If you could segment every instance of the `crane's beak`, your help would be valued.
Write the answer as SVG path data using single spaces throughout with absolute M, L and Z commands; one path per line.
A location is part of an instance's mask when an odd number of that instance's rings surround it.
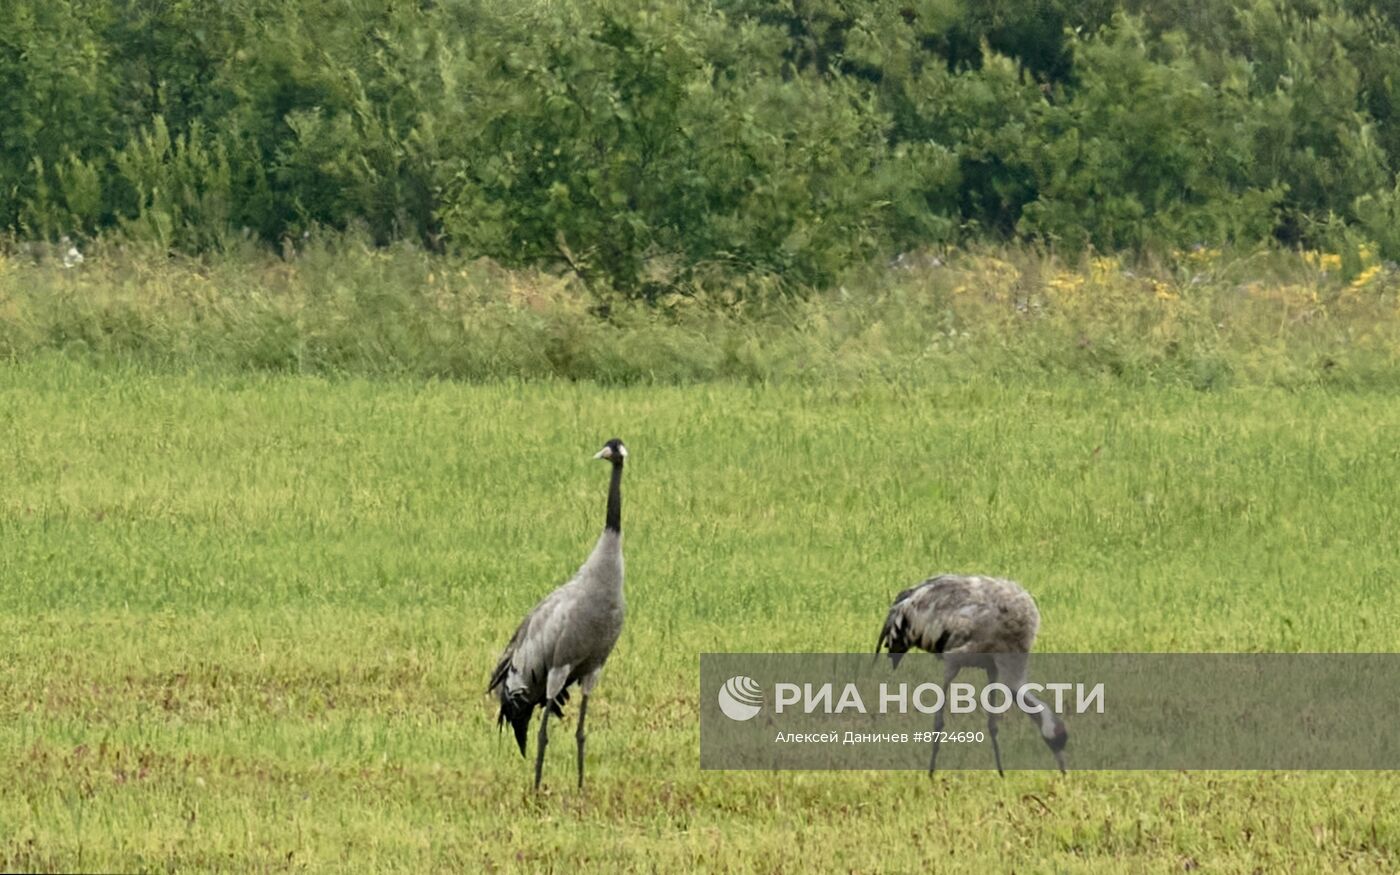
M 596 460 L 608 460 L 612 458 L 612 448 L 606 446 L 592 457 Z
M 1062 750 L 1052 752 L 1059 768 L 1060 774 L 1066 774 L 1066 767 L 1064 755 Z

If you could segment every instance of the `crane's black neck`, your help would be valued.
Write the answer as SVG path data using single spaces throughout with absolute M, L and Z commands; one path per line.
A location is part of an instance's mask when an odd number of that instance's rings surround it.
M 620 534 L 621 530 L 621 492 L 620 487 L 623 469 L 623 460 L 619 458 L 612 461 L 612 469 L 610 485 L 608 496 L 605 529 Z

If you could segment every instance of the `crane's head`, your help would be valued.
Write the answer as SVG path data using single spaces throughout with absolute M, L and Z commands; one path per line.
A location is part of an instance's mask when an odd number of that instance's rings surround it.
M 1042 737 L 1052 753 L 1062 774 L 1066 771 L 1064 752 L 1068 739 L 1068 733 L 1064 720 L 1050 712 L 1049 719 L 1042 722 L 1041 727 Z
M 1068 741 L 1068 732 L 1064 721 L 1036 696 L 1024 687 L 1018 695 L 1018 702 L 1025 701 L 1021 706 L 1025 713 L 1037 727 L 1043 740 L 1052 753 L 1062 774 L 1066 771 L 1064 751 Z
M 606 442 L 602 449 L 593 457 L 597 459 L 609 461 L 617 467 L 622 465 L 627 456 L 627 450 L 622 441 L 618 438 L 613 438 Z

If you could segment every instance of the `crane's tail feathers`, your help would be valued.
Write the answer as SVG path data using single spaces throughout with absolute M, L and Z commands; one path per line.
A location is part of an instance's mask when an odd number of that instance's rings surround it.
M 529 723 L 533 710 L 533 705 L 522 697 L 511 696 L 502 688 L 500 699 L 501 704 L 497 722 L 498 729 L 502 728 L 508 722 L 511 726 L 522 757 L 526 756 L 526 746 L 528 738 Z
M 535 706 L 525 695 L 512 696 L 503 685 L 499 693 L 500 708 L 497 721 L 498 730 L 503 728 L 506 723 L 510 724 L 522 756 L 526 756 L 529 725 Z M 567 703 L 569 696 L 568 691 L 562 691 L 557 697 L 542 707 L 547 707 L 552 715 L 563 718 L 562 707 Z
M 896 622 L 896 615 L 898 608 L 898 602 L 892 607 L 884 622 L 878 638 L 875 650 L 875 654 L 878 656 L 886 645 L 892 645 Z
M 497 687 L 502 685 L 506 679 L 509 671 L 511 654 L 509 650 L 494 669 L 488 684 L 487 694 L 495 691 Z
M 875 647 L 873 664 L 878 662 L 883 650 L 888 649 L 891 657 L 892 667 L 897 667 L 900 658 L 895 652 L 895 646 L 891 636 L 892 626 L 892 616 L 886 620 Z
M 900 594 L 892 605 L 880 632 L 875 651 L 877 660 L 882 648 L 888 650 L 891 662 L 892 669 L 897 668 L 903 655 L 910 648 L 905 633 L 905 622 L 903 601 L 908 594 L 908 590 Z

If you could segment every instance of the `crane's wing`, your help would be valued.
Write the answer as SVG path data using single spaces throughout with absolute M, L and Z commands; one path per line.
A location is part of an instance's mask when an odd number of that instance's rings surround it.
M 560 691 L 554 701 L 546 703 L 547 681 L 553 649 L 559 636 L 566 605 L 570 599 L 567 584 L 553 592 L 529 612 L 516 630 L 492 673 L 487 693 L 496 692 L 500 702 L 497 727 L 510 723 L 521 754 L 525 755 L 529 720 L 536 705 L 547 706 L 554 715 L 562 717 L 562 707 L 569 697 L 567 691 Z
M 889 652 L 893 655 L 905 653 L 909 650 L 908 635 L 908 622 L 905 612 L 905 604 L 915 589 L 907 589 L 897 595 L 888 613 L 878 637 L 875 652 L 877 656 L 888 646 Z
M 939 575 L 899 594 L 891 607 L 877 642 L 876 654 L 886 646 L 897 664 L 895 656 L 916 648 L 936 653 L 982 648 L 1001 619 L 999 606 L 1005 602 L 1002 591 L 1007 585 L 1024 597 L 1018 585 L 992 578 Z
M 572 589 L 568 583 L 549 594 L 528 613 L 514 633 L 491 676 L 488 693 L 502 686 L 511 693 L 538 685 L 541 693 L 550 666 L 549 661 L 561 633 L 566 605 L 571 601 Z

